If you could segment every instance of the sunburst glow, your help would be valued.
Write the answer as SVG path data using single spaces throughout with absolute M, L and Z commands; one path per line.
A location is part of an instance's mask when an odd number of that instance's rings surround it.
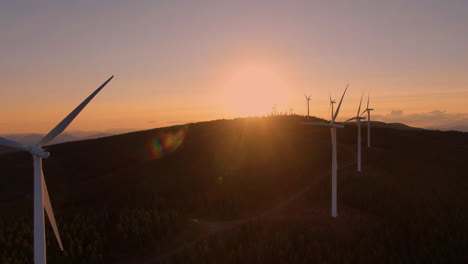
M 222 85 L 224 100 L 226 103 L 227 111 L 237 116 L 242 116 L 265 115 L 271 113 L 272 107 L 276 104 L 281 103 L 285 96 L 287 90 L 287 86 L 282 72 L 272 65 L 265 63 L 245 63 L 233 68 L 227 75 Z

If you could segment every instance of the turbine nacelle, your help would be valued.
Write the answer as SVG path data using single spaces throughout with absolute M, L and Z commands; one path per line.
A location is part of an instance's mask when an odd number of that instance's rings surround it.
M 367 113 L 368 120 L 367 121 L 367 131 L 368 129 L 367 136 L 367 145 L 369 149 L 370 147 L 370 131 L 371 119 L 370 121 L 371 111 L 375 110 L 373 108 L 369 108 L 370 94 L 370 90 L 368 96 L 367 104 L 366 109 L 360 114 L 363 115 L 365 113 Z
M 371 113 L 369 112 L 374 110 L 375 109 L 369 108 L 370 95 L 370 91 L 369 91 L 367 103 L 366 109 L 364 110 L 363 111 L 361 114 L 362 115 L 367 112 L 367 113 Z M 362 96 L 361 99 L 362 101 Z
M 34 146 L 29 146 L 29 153 L 30 153 L 35 156 L 37 156 L 43 158 L 47 158 L 51 155 L 49 154 L 51 153 L 47 152 L 41 148 Z
M 24 145 L 20 143 L 4 138 L 0 137 L 0 145 L 6 147 L 27 152 L 35 156 L 43 158 L 48 158 L 51 154 L 47 152 L 38 146 L 35 145 L 31 146 Z
M 361 120 L 365 120 L 367 118 L 363 117 L 359 116 L 360 117 L 354 117 L 347 120 L 344 122 L 346 123 L 353 120 L 359 120 L 357 119 Z

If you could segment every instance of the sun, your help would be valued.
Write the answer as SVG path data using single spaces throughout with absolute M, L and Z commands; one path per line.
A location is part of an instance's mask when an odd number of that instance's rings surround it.
M 283 103 L 285 99 L 285 95 L 287 90 L 287 86 L 284 77 L 284 73 L 277 68 L 270 64 L 264 63 L 244 63 L 232 68 L 227 74 L 222 84 L 223 93 L 226 110 L 231 114 L 238 116 L 260 116 L 270 114 L 274 105 Z

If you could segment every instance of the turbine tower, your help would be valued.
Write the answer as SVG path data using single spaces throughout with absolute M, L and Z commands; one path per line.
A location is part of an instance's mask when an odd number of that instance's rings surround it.
M 98 88 L 77 107 L 43 138 L 35 145 L 31 146 L 28 146 L 0 137 L 0 145 L 11 148 L 28 152 L 33 156 L 34 180 L 34 254 L 34 264 L 46 264 L 46 259 L 45 225 L 44 214 L 44 209 L 45 209 L 60 248 L 63 252 L 63 247 L 53 212 L 42 169 L 42 159 L 50 157 L 50 153 L 46 152 L 42 147 L 62 133 L 87 104 L 98 94 L 114 76 L 112 76 Z
M 337 171 L 338 167 L 337 160 L 337 153 L 336 130 L 338 128 L 344 128 L 344 126 L 339 124 L 335 124 L 335 121 L 339 113 L 340 108 L 348 87 L 350 85 L 348 84 L 345 89 L 342 96 L 337 108 L 336 113 L 332 114 L 332 118 L 330 123 L 322 122 L 306 122 L 302 123 L 311 125 L 320 126 L 330 127 L 331 131 L 332 151 L 332 195 L 331 214 L 335 219 L 338 215 L 337 208 Z M 330 102 L 333 106 L 334 101 L 330 98 Z M 332 111 L 333 113 L 333 108 Z
M 371 118 L 371 114 L 370 112 L 374 110 L 373 108 L 369 108 L 369 104 L 370 92 L 369 90 L 368 96 L 367 105 L 366 109 L 360 114 L 362 115 L 367 112 L 367 147 L 370 148 L 370 136 Z
M 361 172 L 361 120 L 366 118 L 360 116 L 359 114 L 360 112 L 362 101 L 363 96 L 364 92 L 363 91 L 361 98 L 358 110 L 356 116 L 351 118 L 344 122 L 348 122 L 356 119 L 358 131 L 357 148 L 357 171 L 360 172 Z
M 309 103 L 311 99 L 311 93 L 308 97 L 305 93 L 304 95 L 307 101 L 307 118 L 308 120 L 310 116 L 309 112 L 310 114 L 309 109 Z

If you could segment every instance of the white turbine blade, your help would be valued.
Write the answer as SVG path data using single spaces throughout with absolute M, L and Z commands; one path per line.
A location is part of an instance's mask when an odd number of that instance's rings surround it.
M 30 150 L 31 149 L 27 146 L 5 138 L 0 137 L 0 146 L 3 146 L 14 149 L 21 150 L 29 152 Z
M 68 126 L 74 119 L 90 101 L 94 98 L 96 94 L 100 92 L 105 86 L 114 76 L 112 76 L 106 81 L 98 88 L 88 97 L 76 108 L 66 117 L 53 129 L 40 141 L 35 145 L 40 146 L 42 146 L 48 143 L 66 129 Z
M 43 199 L 44 207 L 56 238 L 58 242 L 60 248 L 63 252 L 63 247 L 62 242 L 60 237 L 52 208 L 49 196 L 46 184 L 42 170 L 41 169 L 41 174 L 43 186 Z
M 334 117 L 333 119 L 334 115 L 334 104 L 332 101 L 331 106 L 331 119 L 330 123 L 333 123 L 334 121 Z
M 347 89 L 349 85 L 349 83 L 346 87 L 344 92 L 342 96 L 339 104 L 335 113 L 334 118 L 333 116 L 333 121 L 335 121 L 339 113 L 340 108 L 342 103 L 342 101 L 346 93 Z
M 366 109 L 369 109 L 369 101 L 370 95 L 370 91 L 369 89 L 368 96 L 367 105 Z
M 359 107 L 357 113 L 357 117 L 358 117 L 360 112 L 362 101 L 363 96 L 364 92 L 364 90 L 361 96 Z
M 368 95 L 367 106 L 365 110 L 362 110 L 364 111 L 360 114 L 362 115 L 367 112 L 369 111 L 369 104 L 370 90 L 369 91 Z
M 351 118 L 345 121 L 345 123 L 350 121 L 358 119 L 356 118 L 358 117 L 355 117 Z

